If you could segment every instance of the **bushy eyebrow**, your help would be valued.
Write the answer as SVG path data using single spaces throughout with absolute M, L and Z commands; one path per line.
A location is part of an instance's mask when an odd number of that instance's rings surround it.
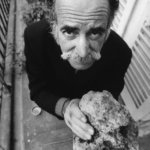
M 73 26 L 65 25 L 61 27 L 60 30 L 63 31 L 63 30 L 71 32 L 75 32 L 80 30 L 79 27 Z M 90 27 L 87 32 L 89 34 L 94 31 L 95 32 L 100 33 L 98 32 L 104 33 L 106 30 L 104 27 L 100 26 L 96 27 Z
M 59 29 L 61 30 L 63 30 L 76 31 L 80 29 L 78 27 L 74 27 L 67 25 L 63 26 Z
M 96 31 L 105 32 L 107 30 L 103 27 L 93 27 L 88 30 L 90 31 L 94 31 L 92 30 Z

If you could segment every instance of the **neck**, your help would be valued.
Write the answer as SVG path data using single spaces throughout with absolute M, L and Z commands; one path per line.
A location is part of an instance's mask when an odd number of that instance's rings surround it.
M 76 75 L 79 71 L 80 70 L 75 69 L 75 73 Z

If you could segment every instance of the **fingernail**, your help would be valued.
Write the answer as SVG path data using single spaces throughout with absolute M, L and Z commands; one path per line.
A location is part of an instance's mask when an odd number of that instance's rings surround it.
M 89 129 L 89 131 L 92 135 L 94 133 L 93 129 Z
M 86 121 L 85 117 L 83 117 L 80 119 L 84 122 L 86 122 Z
M 91 136 L 88 135 L 87 138 L 89 141 L 91 138 Z

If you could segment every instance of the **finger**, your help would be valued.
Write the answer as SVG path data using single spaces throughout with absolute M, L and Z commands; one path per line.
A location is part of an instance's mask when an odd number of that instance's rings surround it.
M 90 135 L 85 132 L 78 126 L 73 124 L 71 129 L 72 129 L 73 132 L 82 139 L 87 140 L 91 139 L 91 135 Z
M 82 112 L 79 107 L 79 100 L 74 99 L 74 100 L 71 101 L 68 108 L 71 108 L 67 110 L 70 112 L 67 112 L 71 114 L 69 114 L 71 119 L 72 116 L 75 116 L 82 120 L 84 122 L 88 121 L 87 120 L 86 117 Z
M 84 123 L 88 121 L 87 120 L 85 116 L 83 115 L 81 115 L 81 119 L 83 123 L 84 121 Z
M 84 132 L 90 135 L 90 136 L 94 134 L 94 132 L 93 127 L 88 124 L 83 122 L 77 118 L 74 117 L 72 121 L 73 123 L 74 121 L 74 124 L 80 127 L 83 131 Z
M 86 135 L 84 134 L 86 133 L 82 133 L 81 129 L 78 129 L 80 128 L 75 125 L 76 124 L 72 124 L 72 122 L 71 122 L 68 120 L 67 119 L 66 123 L 70 129 L 71 129 L 74 134 L 83 139 L 86 140 L 88 139 Z
M 79 107 L 76 107 L 75 113 L 74 114 L 76 117 L 77 118 L 81 120 L 83 121 L 81 122 L 87 122 L 87 118 L 86 117 L 82 112 Z

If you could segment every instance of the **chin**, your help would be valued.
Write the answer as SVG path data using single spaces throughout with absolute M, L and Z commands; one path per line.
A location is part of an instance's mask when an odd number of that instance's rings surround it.
M 75 64 L 70 63 L 71 66 L 76 70 L 85 70 L 90 68 L 93 64 L 93 63 L 87 65 L 83 65 Z

